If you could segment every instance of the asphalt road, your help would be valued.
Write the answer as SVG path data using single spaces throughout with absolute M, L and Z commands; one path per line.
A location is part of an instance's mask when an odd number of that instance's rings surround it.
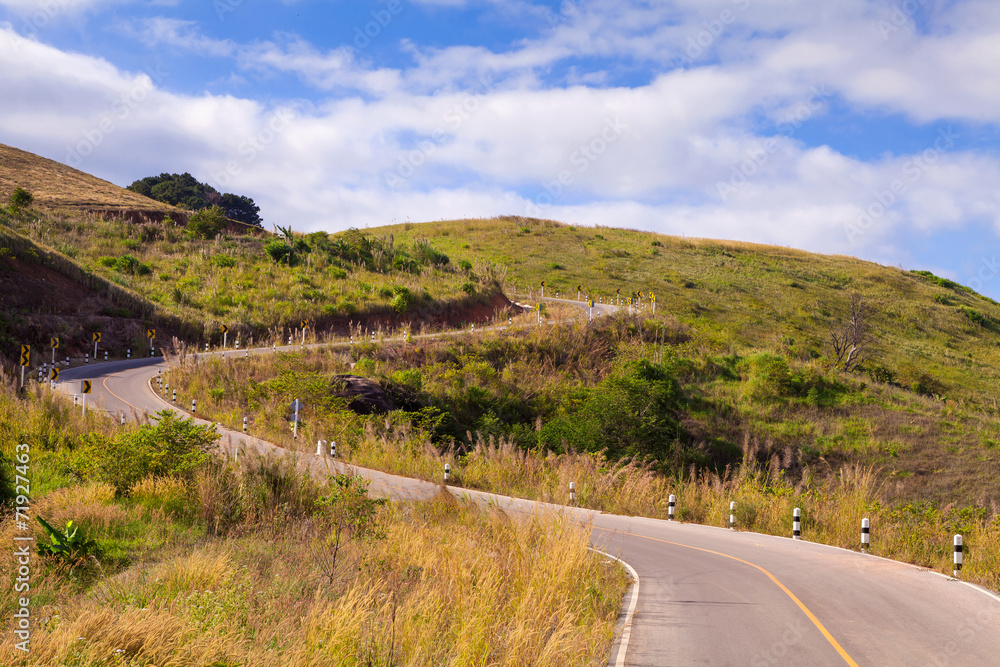
M 937 665 L 1000 665 L 1000 598 L 982 589 L 920 568 L 810 542 L 676 522 L 608 515 L 579 509 L 560 508 L 593 527 L 592 545 L 627 562 L 638 575 L 636 604 L 630 616 L 631 596 L 624 603 L 621 624 L 628 646 L 613 651 L 609 665 Z M 92 364 L 62 371 L 60 390 L 78 394 L 80 379 L 93 380 L 92 402 L 112 412 L 151 413 L 171 406 L 150 390 L 148 382 L 162 366 L 162 358 Z M 349 471 L 371 478 L 373 492 L 400 498 L 424 499 L 442 491 L 439 485 L 346 466 L 324 456 L 300 455 L 300 463 L 315 469 Z M 288 451 L 251 437 L 221 429 L 224 450 L 289 455 Z M 539 503 L 448 487 L 449 492 L 516 511 L 537 511 L 545 506 Z M 190 397 L 177 401 L 180 407 L 190 407 Z M 270 353 L 270 347 L 252 353 Z

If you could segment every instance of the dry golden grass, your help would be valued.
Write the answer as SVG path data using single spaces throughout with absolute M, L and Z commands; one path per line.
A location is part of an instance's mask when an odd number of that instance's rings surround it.
M 63 212 L 80 212 L 93 209 L 133 209 L 163 211 L 175 211 L 174 207 L 158 202 L 57 162 L 8 146 L 0 144 L 0 201 L 5 205 L 16 187 L 23 187 L 35 196 L 34 206 L 48 210 Z
M 605 663 L 626 578 L 620 568 L 587 550 L 588 530 L 558 516 L 512 517 L 443 498 L 428 503 L 390 507 L 385 519 L 385 538 L 345 544 L 343 573 L 332 583 L 324 583 L 315 555 L 327 544 L 325 535 L 313 525 L 290 526 L 288 531 L 265 542 L 251 535 L 214 541 L 149 567 L 135 568 L 102 582 L 89 592 L 76 591 L 57 579 L 40 578 L 35 587 L 59 587 L 55 601 L 34 612 L 47 620 L 35 629 L 27 659 L 6 642 L 0 650 L 1 664 L 45 665 L 147 665 L 237 664 L 251 666 L 371 665 L 601 665 Z

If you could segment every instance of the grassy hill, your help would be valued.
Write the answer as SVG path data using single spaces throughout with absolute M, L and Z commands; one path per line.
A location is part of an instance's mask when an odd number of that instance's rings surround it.
M 401 241 L 424 236 L 456 260 L 497 262 L 505 265 L 508 289 L 519 296 L 537 297 L 544 279 L 546 296 L 577 296 L 576 285 L 582 285 L 585 294 L 608 301 L 620 288 L 622 296 L 635 291 L 655 294 L 658 314 L 669 314 L 695 330 L 698 347 L 713 353 L 751 349 L 777 350 L 797 360 L 824 359 L 829 353 L 830 329 L 845 322 L 851 293 L 860 292 L 874 306 L 872 365 L 884 365 L 906 386 L 918 385 L 922 375 L 930 393 L 993 411 L 1000 382 L 1000 304 L 956 283 L 922 272 L 906 271 L 845 256 L 821 255 L 787 248 L 735 242 L 682 238 L 614 228 L 577 228 L 555 222 L 513 218 L 393 225 L 375 231 L 394 234 Z
M 77 215 L 93 212 L 145 212 L 158 219 L 164 214 L 183 215 L 178 209 L 127 190 L 65 165 L 0 143 L 0 201 L 6 203 L 15 188 L 20 187 L 30 191 L 35 196 L 35 207 L 50 212 Z
M 470 281 L 467 273 L 449 264 L 447 257 L 419 239 L 405 246 L 387 238 L 356 233 L 333 239 L 323 233 L 286 239 L 266 234 L 242 234 L 232 226 L 214 239 L 199 238 L 185 227 L 188 214 L 43 158 L 0 145 L 0 198 L 5 202 L 16 187 L 24 187 L 36 197 L 32 208 L 16 213 L 0 207 L 0 282 L 6 288 L 0 298 L 0 354 L 10 355 L 19 343 L 40 344 L 55 334 L 70 342 L 71 353 L 80 353 L 92 330 L 101 330 L 113 357 L 143 346 L 145 328 L 154 326 L 162 342 L 176 336 L 184 340 L 218 343 L 223 325 L 230 328 L 232 339 L 280 339 L 305 319 L 313 331 L 347 331 L 352 324 L 376 328 L 484 321 L 508 304 L 497 296 L 493 279 Z
M 70 186 L 47 190 L 70 193 L 63 208 L 56 193 L 50 207 L 20 215 L 0 214 L 9 232 L 72 269 L 114 302 L 76 325 L 81 336 L 88 327 L 113 327 L 116 316 L 133 318 L 120 344 L 142 345 L 140 319 L 179 323 L 176 331 L 190 343 L 217 342 L 224 323 L 236 337 L 281 338 L 303 318 L 318 332 L 347 333 L 348 325 L 384 330 L 488 320 L 505 303 L 490 296 L 499 287 L 513 298 L 532 301 L 545 280 L 547 296 L 584 294 L 604 301 L 641 291 L 645 310 L 636 321 L 637 332 L 617 341 L 610 361 L 581 375 L 562 358 L 530 371 L 534 380 L 546 379 L 532 397 L 512 386 L 500 391 L 484 380 L 466 380 L 497 400 L 498 391 L 516 407 L 500 418 L 489 400 L 457 399 L 443 388 L 418 397 L 427 405 L 452 405 L 454 436 L 477 430 L 515 438 L 525 447 L 537 445 L 524 432 L 525 424 L 558 418 L 564 396 L 577 390 L 592 391 L 632 358 L 663 359 L 666 345 L 687 402 L 676 416 L 692 459 L 720 469 L 739 460 L 741 447 L 752 441 L 763 459 L 778 453 L 789 471 L 855 462 L 880 466 L 895 498 L 976 501 L 994 497 L 988 482 L 1000 470 L 998 409 L 1000 305 L 964 287 L 924 272 L 912 272 L 841 256 L 819 255 L 781 247 L 672 237 L 624 229 L 584 228 L 516 217 L 397 225 L 367 230 L 264 238 L 224 235 L 212 240 L 193 239 L 182 227 L 160 222 L 66 213 L 70 202 L 88 198 Z M 831 334 L 847 321 L 851 295 L 860 293 L 871 307 L 871 341 L 863 364 L 845 373 L 832 356 Z M 22 304 L 8 313 L 6 341 L 12 346 L 15 319 L 42 341 L 54 326 Z M 22 171 L 68 179 L 72 174 L 30 156 L 0 169 L 4 182 L 14 182 Z M 515 346 L 502 354 L 473 348 L 466 360 L 488 357 L 496 371 L 515 366 L 524 349 Z M 381 379 L 405 370 L 386 360 L 373 359 Z M 440 370 L 415 364 L 425 387 L 433 387 Z M 656 294 L 656 316 L 651 313 L 649 294 Z M 25 266 L 33 250 L 14 258 Z M 120 191 L 122 206 L 135 195 Z M 563 340 L 539 345 L 573 345 Z

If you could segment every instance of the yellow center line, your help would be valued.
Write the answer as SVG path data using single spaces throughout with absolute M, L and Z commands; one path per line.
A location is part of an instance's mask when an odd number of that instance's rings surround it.
M 853 667 L 859 666 L 842 647 L 814 614 L 783 584 L 771 573 L 763 567 L 737 557 L 708 549 L 696 547 L 667 540 L 627 532 L 595 527 L 596 530 L 618 533 L 633 537 L 655 541 L 681 547 L 708 553 L 740 562 L 756 569 L 763 573 L 789 597 L 804 613 L 845 661 L 849 665 Z
M 139 408 L 129 402 L 111 390 L 107 383 L 109 379 L 114 377 L 124 371 L 120 371 L 104 378 L 102 382 L 103 387 L 112 395 L 119 400 L 138 412 L 141 412 Z

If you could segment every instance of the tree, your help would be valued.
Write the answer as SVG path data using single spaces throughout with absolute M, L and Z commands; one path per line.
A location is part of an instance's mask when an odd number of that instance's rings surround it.
M 18 213 L 22 210 L 31 206 L 33 202 L 34 198 L 33 194 L 21 187 L 17 187 L 12 194 L 10 198 L 10 208 L 13 213 Z
M 846 372 L 850 371 L 860 365 L 867 357 L 870 346 L 874 339 L 870 331 L 870 320 L 875 311 L 859 292 L 853 292 L 850 297 L 848 319 L 838 327 L 835 325 L 831 327 L 831 340 L 833 351 L 834 366 L 840 366 Z
M 127 189 L 159 201 L 191 210 L 198 210 L 222 203 L 222 195 L 210 185 L 201 183 L 190 174 L 185 172 L 184 174 L 171 174 L 163 173 L 158 176 L 149 177 L 133 182 Z
M 253 198 L 227 193 L 222 195 L 222 200 L 221 205 L 225 212 L 227 218 L 258 227 L 262 227 L 262 221 L 259 215 L 259 207 L 254 203 Z
M 188 231 L 194 236 L 209 239 L 213 238 L 225 229 L 228 223 L 221 207 L 217 206 L 213 206 L 196 212 L 191 215 L 187 227 Z

